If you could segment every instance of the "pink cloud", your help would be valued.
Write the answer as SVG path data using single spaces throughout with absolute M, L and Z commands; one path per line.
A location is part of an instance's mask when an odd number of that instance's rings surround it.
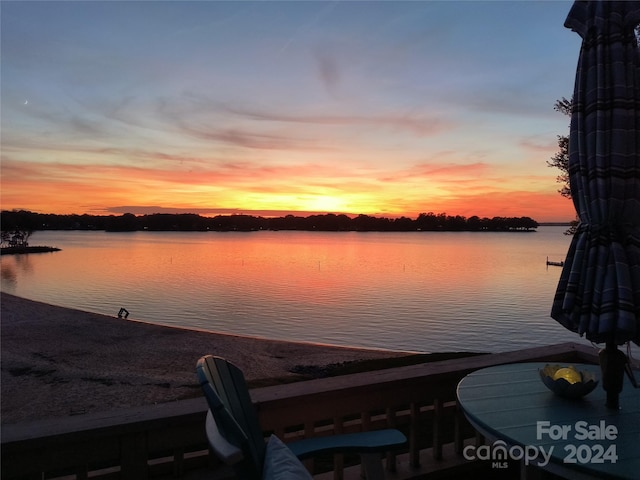
M 526 150 L 538 155 L 542 153 L 542 154 L 546 154 L 550 157 L 559 150 L 557 141 L 551 141 L 547 140 L 543 142 L 537 141 L 534 139 L 524 139 L 520 141 L 520 146 Z
M 410 179 L 414 180 L 418 179 L 433 180 L 451 182 L 458 182 L 462 178 L 469 178 L 467 177 L 477 178 L 491 169 L 491 166 L 485 163 L 477 162 L 468 164 L 442 163 L 435 162 L 433 163 L 426 163 L 418 164 L 390 175 L 386 175 L 381 178 L 382 181 L 400 181 Z

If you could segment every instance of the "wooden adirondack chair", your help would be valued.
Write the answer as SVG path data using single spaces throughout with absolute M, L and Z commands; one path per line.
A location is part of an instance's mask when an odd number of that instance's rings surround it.
M 209 406 L 206 422 L 206 431 L 209 444 L 218 457 L 228 465 L 233 466 L 239 479 L 261 479 L 265 460 L 266 444 L 243 374 L 238 368 L 223 358 L 207 355 L 198 360 L 196 370 L 198 378 Z M 365 472 L 368 480 L 384 479 L 381 453 L 400 448 L 406 444 L 406 437 L 400 431 L 393 429 L 380 430 L 307 439 L 289 443 L 285 446 L 300 459 L 307 458 L 320 453 L 360 453 Z

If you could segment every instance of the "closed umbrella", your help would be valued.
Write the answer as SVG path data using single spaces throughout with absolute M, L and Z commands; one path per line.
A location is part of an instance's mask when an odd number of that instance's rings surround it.
M 618 394 L 622 388 L 624 366 L 631 373 L 626 356 L 616 347 L 630 341 L 640 345 L 640 51 L 634 30 L 640 22 L 640 2 L 610 1 L 575 2 L 564 25 L 583 37 L 576 74 L 569 142 L 569 180 L 572 198 L 579 218 L 577 230 L 571 242 L 552 307 L 551 316 L 565 327 L 596 343 L 603 343 L 606 347 L 601 354 L 603 386 L 607 393 L 607 405 L 617 408 Z

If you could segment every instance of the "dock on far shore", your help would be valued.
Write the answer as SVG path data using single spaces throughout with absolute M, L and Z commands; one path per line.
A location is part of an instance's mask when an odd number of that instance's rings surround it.
M 558 266 L 563 267 L 564 265 L 564 261 L 550 261 L 548 256 L 546 260 L 546 265 L 549 266 L 549 265 L 554 266 Z

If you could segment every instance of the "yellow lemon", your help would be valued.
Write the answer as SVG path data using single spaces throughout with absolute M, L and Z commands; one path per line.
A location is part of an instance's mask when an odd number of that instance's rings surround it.
M 566 368 L 559 368 L 553 376 L 554 381 L 559 379 L 563 378 L 567 381 L 572 384 L 582 381 L 580 373 L 573 368 L 570 367 Z

